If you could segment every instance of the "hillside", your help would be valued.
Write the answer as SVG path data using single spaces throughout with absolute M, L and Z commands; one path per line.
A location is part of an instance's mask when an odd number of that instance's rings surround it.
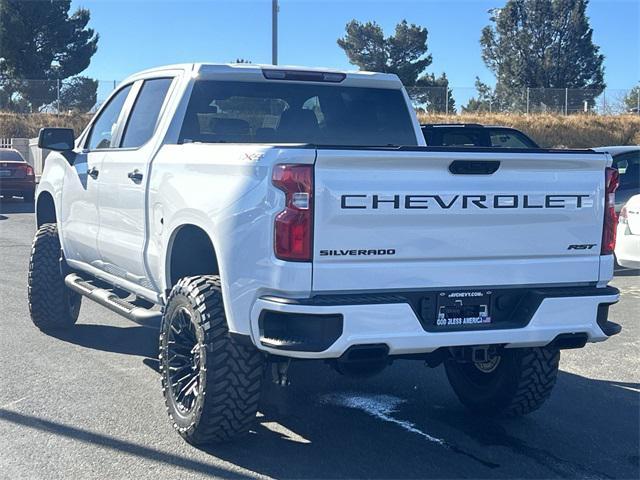
M 496 124 L 514 127 L 523 131 L 532 137 L 543 147 L 564 147 L 575 148 L 611 145 L 640 144 L 640 115 L 601 116 L 591 115 L 575 115 L 567 116 L 540 114 L 532 115 L 484 114 L 476 115 L 466 114 L 456 116 L 434 115 L 420 115 L 421 123 L 473 123 Z M 0 113 L 0 138 L 21 137 L 36 137 L 40 127 L 47 126 L 72 127 L 78 135 L 89 120 L 91 115 L 20 114 Z

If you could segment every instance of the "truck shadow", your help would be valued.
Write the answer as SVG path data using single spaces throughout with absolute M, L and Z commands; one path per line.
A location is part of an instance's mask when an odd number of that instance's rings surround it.
M 158 355 L 158 338 L 157 331 L 151 328 L 136 326 L 123 327 L 100 324 L 77 324 L 71 330 L 48 332 L 49 335 L 60 340 L 87 348 L 115 353 L 145 357 L 145 360 L 156 360 Z
M 507 477 L 540 478 L 639 478 L 638 452 L 640 447 L 640 384 L 591 379 L 561 371 L 551 399 L 538 411 L 522 419 L 500 420 L 471 414 L 460 405 L 451 390 L 442 369 L 429 370 L 419 362 L 399 361 L 374 378 L 362 380 L 340 376 L 321 362 L 295 362 L 290 369 L 291 387 L 282 388 L 266 380 L 258 419 L 252 434 L 233 443 L 200 447 L 217 465 L 216 458 L 262 475 L 283 478 L 484 478 Z M 54 335 L 59 339 L 88 348 L 142 357 L 145 365 L 157 370 L 157 331 L 140 326 L 122 327 L 78 323 L 71 331 Z M 167 462 L 200 472 L 219 473 L 213 465 L 197 461 L 200 456 L 194 451 L 194 457 L 180 460 L 173 457 Z M 162 455 L 144 446 L 114 440 L 111 447 L 135 455 L 155 459 Z M 52 430 L 55 434 L 66 435 L 67 427 Z
M 455 478 L 463 477 L 492 478 L 497 476 L 522 477 L 576 477 L 603 478 L 610 476 L 638 478 L 639 420 L 639 384 L 627 384 L 589 379 L 561 371 L 553 397 L 540 411 L 519 420 L 497 420 L 470 414 L 461 407 L 451 392 L 441 371 L 428 371 L 419 363 L 399 362 L 371 382 L 356 381 L 336 376 L 323 365 L 299 363 L 293 376 L 294 385 L 283 391 L 269 386 L 255 434 L 236 444 L 206 447 L 204 451 L 219 458 L 268 476 L 294 478 Z M 370 409 L 365 405 L 396 398 L 400 400 L 393 411 Z M 324 401 L 337 396 L 357 399 L 342 405 Z M 599 440 L 594 442 L 584 442 L 588 438 Z
M 617 267 L 614 271 L 614 277 L 619 277 L 640 276 L 640 269 L 634 269 L 622 267 Z

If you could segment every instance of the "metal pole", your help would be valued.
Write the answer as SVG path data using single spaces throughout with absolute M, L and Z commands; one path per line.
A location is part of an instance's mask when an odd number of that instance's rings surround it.
M 606 115 L 606 89 L 604 89 L 603 92 L 603 110 L 602 114 Z
M 526 94 L 526 112 L 527 116 L 529 114 L 530 104 L 530 89 L 531 88 L 527 87 Z
M 447 116 L 449 112 L 448 95 L 448 81 L 445 85 L 445 113 Z
M 568 115 L 568 88 L 565 88 L 565 116 Z
M 636 114 L 639 115 L 640 115 L 640 85 L 637 91 L 637 107 Z
M 278 11 L 279 9 L 278 4 L 278 0 L 272 0 L 272 64 L 277 66 L 278 62 Z
M 57 82 L 57 114 L 60 114 L 60 80 L 58 77 Z

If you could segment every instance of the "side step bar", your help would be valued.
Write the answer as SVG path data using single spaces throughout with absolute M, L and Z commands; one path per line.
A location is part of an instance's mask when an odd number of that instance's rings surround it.
M 66 276 L 64 281 L 67 287 L 76 292 L 84 296 L 138 324 L 146 326 L 158 326 L 163 313 L 157 310 L 153 310 L 136 305 L 122 298 L 111 290 L 99 287 L 75 273 L 71 273 Z

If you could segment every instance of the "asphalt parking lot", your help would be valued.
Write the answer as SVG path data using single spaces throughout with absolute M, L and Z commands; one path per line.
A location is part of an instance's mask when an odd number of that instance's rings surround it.
M 520 420 L 497 420 L 473 417 L 459 404 L 447 382 L 442 368 L 430 370 L 418 362 L 400 361 L 372 379 L 361 381 L 345 378 L 319 363 L 302 363 L 292 366 L 290 388 L 268 386 L 255 432 L 239 443 L 195 449 L 173 432 L 165 413 L 156 367 L 157 333 L 153 329 L 137 326 L 85 299 L 77 327 L 55 338 L 42 333 L 29 322 L 26 286 L 28 257 L 35 226 L 31 207 L 17 199 L 0 201 L 0 478 L 197 478 L 208 477 L 353 478 L 639 478 L 640 422 L 640 278 L 637 271 L 619 271 L 613 283 L 622 291 L 622 300 L 611 309 L 611 319 L 623 325 L 623 333 L 602 344 L 591 344 L 581 350 L 563 351 L 559 379 L 552 397 L 542 409 Z

